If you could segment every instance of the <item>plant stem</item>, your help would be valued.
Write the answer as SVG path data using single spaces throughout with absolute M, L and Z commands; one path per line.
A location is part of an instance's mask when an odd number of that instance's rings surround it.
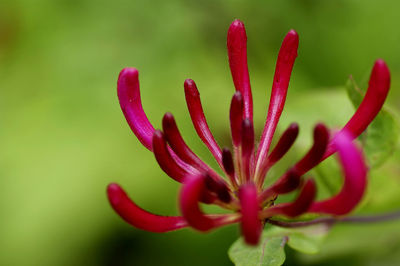
M 319 218 L 312 220 L 308 221 L 288 222 L 284 221 L 267 219 L 266 222 L 277 226 L 290 228 L 311 226 L 318 224 L 323 224 L 332 225 L 338 223 L 358 223 L 363 224 L 389 221 L 393 220 L 400 219 L 400 210 L 390 213 L 383 214 L 377 215 L 353 216 L 340 218 L 338 217 L 329 217 Z

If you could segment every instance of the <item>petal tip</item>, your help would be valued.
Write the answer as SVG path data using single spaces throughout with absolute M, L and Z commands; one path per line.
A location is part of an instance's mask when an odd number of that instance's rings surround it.
M 288 128 L 288 130 L 293 131 L 298 133 L 299 129 L 299 127 L 298 123 L 294 122 L 295 123 L 291 123 Z
M 237 19 L 231 23 L 231 24 L 228 30 L 228 46 L 233 44 L 238 45 L 241 47 L 245 46 L 247 39 L 245 27 L 243 22 Z
M 195 82 L 191 79 L 186 79 L 184 83 L 184 86 L 185 94 L 189 94 L 195 97 L 198 97 L 199 95 L 199 93 Z
M 195 85 L 194 81 L 191 79 L 185 79 L 184 84 L 186 86 L 191 86 Z
M 116 183 L 110 183 L 107 187 L 107 195 L 110 202 L 112 206 L 113 206 L 117 205 L 120 201 L 121 200 L 121 196 L 124 192 L 122 188 Z
M 107 192 L 111 192 L 116 190 L 120 188 L 118 184 L 116 183 L 110 183 L 107 187 Z
M 386 82 L 390 82 L 390 71 L 386 63 L 383 59 L 377 59 L 374 64 L 372 73 L 374 74 L 381 79 L 386 80 L 388 81 Z
M 299 42 L 299 36 L 297 32 L 295 30 L 291 29 L 286 35 L 284 39 L 284 43 L 285 43 L 290 46 L 295 48 L 296 49 L 298 48 Z
M 120 72 L 119 76 L 120 78 L 123 77 L 137 78 L 138 77 L 138 73 L 139 73 L 137 69 L 132 67 L 125 67 L 127 68 L 123 68 Z
M 317 123 L 314 129 L 314 139 L 316 140 L 320 138 L 323 138 L 324 141 L 326 137 L 327 139 L 329 135 L 329 131 L 327 127 L 322 123 Z
M 387 68 L 387 66 L 384 60 L 380 58 L 379 58 L 375 61 L 374 65 L 375 65 L 379 67 L 383 67 Z
M 233 29 L 237 29 L 239 28 L 244 29 L 244 24 L 241 20 L 237 19 L 236 19 L 231 23 L 230 28 Z
M 289 36 L 293 38 L 297 38 L 298 40 L 299 37 L 297 32 L 293 29 L 291 29 L 287 34 L 287 36 Z
M 139 80 L 138 76 L 139 74 L 137 69 L 129 67 L 128 67 L 121 70 L 118 79 L 118 84 L 117 88 L 119 93 L 123 93 L 124 96 L 127 92 L 129 95 L 130 88 L 133 86 L 138 86 Z
M 162 131 L 160 130 L 155 130 L 153 134 L 153 138 L 162 139 L 164 138 L 164 135 Z
M 174 117 L 172 113 L 168 112 L 166 112 L 163 117 L 162 122 L 163 128 L 165 127 L 169 127 L 174 120 Z

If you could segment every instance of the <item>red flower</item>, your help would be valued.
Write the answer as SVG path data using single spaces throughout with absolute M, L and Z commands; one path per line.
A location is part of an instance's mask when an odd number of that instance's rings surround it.
M 118 96 L 122 110 L 130 127 L 141 143 L 154 154 L 157 161 L 166 174 L 183 184 L 179 196 L 179 205 L 182 216 L 160 216 L 147 212 L 136 205 L 118 184 L 109 184 L 107 191 L 109 200 L 113 208 L 125 221 L 138 228 L 153 232 L 165 232 L 189 226 L 201 231 L 207 231 L 223 225 L 239 222 L 246 242 L 250 244 L 257 244 L 265 220 L 276 215 L 295 217 L 307 212 L 331 215 L 344 215 L 352 211 L 361 200 L 365 190 L 367 169 L 360 151 L 352 141 L 363 132 L 379 112 L 386 98 L 390 84 L 389 70 L 383 60 L 377 60 L 372 70 L 367 92 L 360 106 L 343 129 L 331 137 L 328 129 L 322 123 L 314 127 L 314 143 L 308 152 L 271 186 L 264 188 L 264 180 L 269 169 L 284 156 L 294 142 L 298 134 L 298 126 L 295 122 L 285 130 L 275 147 L 270 151 L 271 142 L 284 106 L 291 73 L 297 53 L 298 43 L 298 34 L 292 29 L 284 39 L 278 56 L 267 119 L 259 145 L 255 147 L 253 123 L 253 105 L 247 63 L 245 27 L 241 21 L 237 20 L 230 25 L 227 43 L 230 67 L 236 91 L 232 99 L 230 113 L 233 153 L 227 148 L 220 149 L 209 128 L 202 107 L 198 90 L 193 80 L 186 80 L 184 84 L 186 100 L 190 115 L 197 133 L 213 155 L 224 173 L 224 178 L 198 157 L 186 144 L 179 131 L 173 116 L 169 113 L 165 114 L 162 123 L 163 131 L 155 130 L 144 113 L 141 102 L 137 69 L 127 67 L 121 71 L 118 81 Z M 335 152 L 338 152 L 344 175 L 344 183 L 340 192 L 331 198 L 315 202 L 316 186 L 312 179 L 303 179 L 303 175 Z M 226 214 L 203 214 L 199 203 L 215 204 L 234 212 Z M 298 197 L 292 202 L 273 204 L 278 196 L 299 189 Z

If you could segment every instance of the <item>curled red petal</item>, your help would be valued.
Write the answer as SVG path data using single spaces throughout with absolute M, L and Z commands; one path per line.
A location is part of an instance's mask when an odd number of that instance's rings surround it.
M 314 131 L 314 141 L 313 145 L 307 154 L 298 162 L 295 164 L 294 168 L 299 174 L 303 174 L 310 169 L 316 166 L 322 159 L 326 151 L 329 140 L 329 131 L 326 126 L 320 123 L 315 126 Z
M 203 175 L 193 175 L 186 178 L 185 177 L 185 181 L 180 192 L 179 203 L 180 209 L 183 216 L 189 225 L 196 229 L 200 231 L 208 231 L 219 226 L 234 222 L 237 221 L 232 219 L 227 215 L 222 215 L 218 217 L 211 217 L 204 214 L 200 208 L 199 202 L 206 191 L 205 176 Z
M 241 125 L 243 118 L 243 98 L 240 91 L 237 91 L 232 98 L 230 109 L 230 124 L 231 128 L 232 140 L 234 146 L 237 147 L 240 145 L 241 141 Z
M 257 189 L 254 184 L 249 183 L 240 187 L 239 192 L 239 197 L 240 201 L 242 218 L 241 223 L 241 228 L 243 236 L 246 242 L 251 245 L 255 245 L 258 244 L 262 229 L 262 223 L 258 216 L 260 209 L 257 197 Z
M 329 138 L 329 132 L 327 128 L 322 124 L 317 124 L 314 129 L 314 142 L 311 148 L 303 158 L 299 161 L 291 168 L 270 187 L 263 191 L 260 196 L 260 201 L 262 202 L 271 197 L 277 194 L 281 194 L 288 193 L 296 189 L 301 183 L 301 176 L 305 173 L 305 169 L 310 169 L 316 166 L 321 160 L 326 150 L 328 144 Z
M 109 201 L 113 209 L 128 223 L 132 225 L 137 228 L 148 231 L 153 232 L 161 233 L 179 229 L 187 226 L 187 224 L 183 217 L 175 216 L 162 216 L 153 214 L 146 211 L 137 206 L 127 195 L 123 189 L 117 184 L 111 183 L 107 188 L 107 193 Z
M 166 140 L 170 145 L 171 149 L 171 155 L 183 169 L 189 168 L 192 166 L 200 171 L 206 172 L 214 179 L 220 182 L 223 182 L 223 179 L 209 166 L 200 159 L 187 145 L 183 139 L 176 124 L 174 117 L 171 113 L 166 113 L 163 118 L 162 125 L 163 123 L 164 136 Z M 178 161 L 183 159 L 183 162 Z
M 222 152 L 219 146 L 213 136 L 208 126 L 203 110 L 200 99 L 200 95 L 195 83 L 193 80 L 187 79 L 184 84 L 185 92 L 185 96 L 189 112 L 194 126 L 197 133 L 200 138 L 206 145 L 217 161 L 222 168 Z
M 353 139 L 358 137 L 369 125 L 375 118 L 381 109 L 387 97 L 390 87 L 390 71 L 383 59 L 377 59 L 374 65 L 370 76 L 369 85 L 365 96 L 354 114 L 341 131 L 346 131 Z M 336 139 L 333 139 L 330 144 L 324 158 L 328 157 L 336 151 L 334 143 Z
M 235 20 L 230 26 L 228 31 L 227 42 L 228 55 L 230 68 L 234 84 L 237 91 L 240 91 L 243 97 L 244 109 L 243 118 L 247 118 L 253 121 L 253 104 L 251 88 L 248 69 L 247 60 L 247 38 L 245 28 L 243 23 L 239 20 Z
M 299 195 L 294 202 L 288 203 L 282 203 L 269 208 L 262 212 L 261 217 L 265 218 L 270 217 L 276 215 L 283 215 L 289 217 L 295 217 L 300 215 L 308 211 L 314 200 L 316 195 L 316 188 L 315 183 L 312 179 L 308 179 L 306 182 Z
M 283 157 L 293 145 L 298 135 L 299 131 L 299 127 L 297 123 L 293 123 L 289 125 L 289 126 L 284 132 L 280 138 L 278 142 L 268 157 L 268 165 L 273 165 Z
M 268 169 L 281 159 L 288 151 L 294 143 L 298 135 L 299 131 L 299 127 L 297 123 L 292 123 L 284 132 L 280 138 L 278 142 L 266 160 L 265 160 L 263 165 L 260 165 L 259 170 L 258 182 L 261 187 L 264 182 L 265 178 Z
M 152 139 L 154 128 L 148 119 L 143 109 L 140 96 L 140 90 L 138 76 L 138 71 L 134 68 L 124 68 L 119 75 L 117 87 L 118 95 L 119 100 L 121 108 L 128 123 L 131 129 L 136 136 L 139 140 L 147 149 L 152 150 Z
M 183 139 L 176 124 L 174 117 L 171 113 L 166 113 L 163 118 L 162 122 L 164 133 L 165 138 L 170 145 L 173 151 L 184 161 L 189 164 L 194 165 L 199 168 L 205 170 L 209 170 L 209 168 L 187 145 Z
M 172 156 L 167 146 L 165 138 L 163 133 L 159 130 L 155 130 L 153 136 L 153 151 L 156 159 L 159 165 L 164 172 L 168 175 L 175 180 L 182 183 L 184 179 L 187 174 L 191 173 L 192 169 L 185 169 L 180 166 L 175 160 Z
M 285 37 L 281 46 L 278 56 L 272 88 L 270 102 L 266 122 L 262 135 L 256 159 L 256 172 L 258 172 L 261 165 L 263 165 L 267 157 L 273 136 L 284 107 L 289 83 L 292 70 L 297 54 L 299 39 L 298 34 L 292 29 Z
M 337 134 L 335 140 L 335 144 L 339 154 L 339 158 L 344 172 L 344 183 L 340 192 L 331 198 L 322 201 L 316 202 L 311 207 L 310 212 L 331 214 L 334 215 L 344 215 L 352 211 L 362 199 L 367 185 L 367 168 L 365 164 L 361 153 L 352 141 L 352 136 L 345 131 L 344 131 Z
M 390 73 L 388 68 L 386 64 L 383 60 L 379 59 L 375 63 L 370 77 L 369 84 L 365 97 L 353 116 L 343 129 L 354 137 L 359 136 L 367 127 L 371 123 L 382 107 L 387 97 L 390 86 Z
M 293 168 L 288 171 L 273 184 L 262 192 L 259 197 L 260 202 L 263 202 L 271 198 L 276 196 L 276 195 L 289 193 L 293 191 L 299 187 L 301 183 L 301 177 Z

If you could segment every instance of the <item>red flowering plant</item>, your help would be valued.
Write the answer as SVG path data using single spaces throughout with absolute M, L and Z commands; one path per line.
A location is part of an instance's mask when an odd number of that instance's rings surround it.
M 209 149 L 222 171 L 222 176 L 202 160 L 189 148 L 182 137 L 172 114 L 166 112 L 162 121 L 162 131 L 155 129 L 146 116 L 142 107 L 139 88 L 138 71 L 133 68 L 126 68 L 121 71 L 118 81 L 118 95 L 121 108 L 130 127 L 141 143 L 153 153 L 162 170 L 173 179 L 182 184 L 179 196 L 179 206 L 182 216 L 160 216 L 144 210 L 135 204 L 118 184 L 112 183 L 107 188 L 108 197 L 112 207 L 125 221 L 137 228 L 153 232 L 165 232 L 190 227 L 200 231 L 208 231 L 228 224 L 239 223 L 246 243 L 256 245 L 259 241 L 263 226 L 267 222 L 283 226 L 286 222 L 277 222 L 274 217 L 293 218 L 306 213 L 318 214 L 325 217 L 315 219 L 333 219 L 350 213 L 358 204 L 363 197 L 367 184 L 367 167 L 361 151 L 353 141 L 368 127 L 380 111 L 387 96 L 390 85 L 390 74 L 388 68 L 383 60 L 377 60 L 372 69 L 366 94 L 355 113 L 343 128 L 334 132 L 322 124 L 316 124 L 313 134 L 313 143 L 309 150 L 272 185 L 265 187 L 264 181 L 270 168 L 283 157 L 292 146 L 298 134 L 299 126 L 294 122 L 282 134 L 273 149 L 271 149 L 272 140 L 285 103 L 290 77 L 297 54 L 299 38 L 294 30 L 289 31 L 284 39 L 278 55 L 267 117 L 259 145 L 255 145 L 253 122 L 253 104 L 247 62 L 247 38 L 243 23 L 236 19 L 229 28 L 227 40 L 229 63 L 236 92 L 233 95 L 230 108 L 230 123 L 233 149 L 220 148 L 209 128 L 203 110 L 198 89 L 194 81 L 189 79 L 184 82 L 184 88 L 187 105 L 194 127 L 199 137 Z M 307 172 L 337 151 L 343 174 L 344 182 L 339 192 L 331 198 L 316 201 L 316 186 L 313 179 L 303 177 Z M 214 204 L 231 212 L 223 214 L 205 214 L 199 204 Z M 276 203 L 277 197 L 298 190 L 298 195 L 292 202 Z M 312 220 L 307 223 L 316 223 L 321 220 Z

